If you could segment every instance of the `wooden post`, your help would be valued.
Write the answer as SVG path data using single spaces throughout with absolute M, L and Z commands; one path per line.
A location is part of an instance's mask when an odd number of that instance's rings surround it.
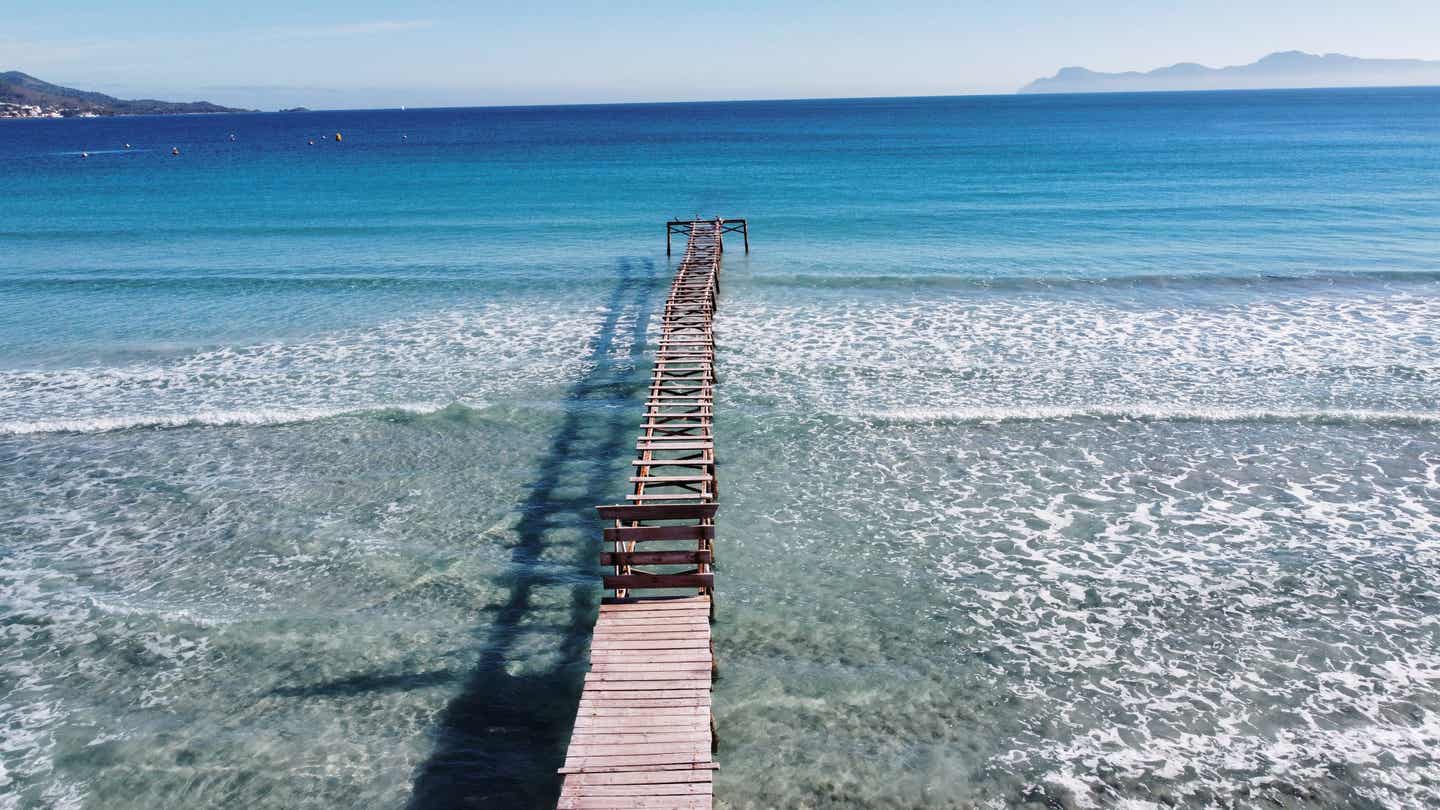
M 672 255 L 671 235 L 672 235 L 672 226 L 667 223 L 666 228 L 666 234 L 667 256 L 668 257 Z
M 742 233 L 744 240 L 744 249 L 746 254 L 750 253 L 750 248 L 748 238 L 748 220 L 742 220 Z

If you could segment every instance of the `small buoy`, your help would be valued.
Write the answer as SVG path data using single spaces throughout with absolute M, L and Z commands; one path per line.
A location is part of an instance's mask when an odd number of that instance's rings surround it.
M 172 147 L 171 152 L 172 156 L 176 156 L 180 155 L 180 150 L 176 147 Z
M 408 134 L 402 134 L 402 141 L 408 141 Z
M 309 139 L 308 144 L 313 146 L 314 144 L 315 146 L 315 141 L 312 137 L 312 139 Z
M 130 143 L 125 143 L 124 146 L 125 149 L 131 149 L 132 147 Z
M 335 141 L 337 142 L 341 142 L 342 140 L 342 135 L 339 131 L 335 135 Z
M 237 139 L 237 138 L 235 133 L 231 133 L 229 136 L 229 140 L 234 143 Z
M 82 151 L 81 155 L 83 159 L 88 159 L 89 155 L 89 153 L 84 151 Z

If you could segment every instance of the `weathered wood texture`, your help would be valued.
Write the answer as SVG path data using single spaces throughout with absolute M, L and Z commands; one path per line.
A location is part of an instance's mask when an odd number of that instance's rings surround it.
M 741 232 L 749 249 L 745 220 L 713 220 L 667 222 L 667 254 L 671 234 L 684 233 L 689 239 L 661 318 L 662 332 L 647 397 L 626 504 L 596 507 L 606 525 L 601 556 L 603 589 L 611 593 L 602 602 L 591 645 L 591 660 L 565 764 L 559 808 L 712 808 L 714 738 L 710 691 L 714 668 L 710 623 L 713 613 L 715 515 L 718 490 L 712 418 L 715 381 L 713 324 L 724 232 Z

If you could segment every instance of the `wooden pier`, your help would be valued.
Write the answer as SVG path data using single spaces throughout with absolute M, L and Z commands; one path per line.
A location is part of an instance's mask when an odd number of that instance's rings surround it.
M 712 427 L 715 347 L 713 321 L 725 232 L 749 235 L 744 220 L 715 219 L 667 222 L 667 254 L 672 233 L 685 233 L 687 244 L 662 316 L 662 327 L 625 504 L 596 507 L 607 524 L 601 556 L 603 597 L 591 647 L 591 662 L 567 754 L 559 807 L 563 810 L 638 808 L 711 808 L 715 742 L 710 692 L 715 669 L 710 624 L 713 614 L 715 513 L 718 488 Z

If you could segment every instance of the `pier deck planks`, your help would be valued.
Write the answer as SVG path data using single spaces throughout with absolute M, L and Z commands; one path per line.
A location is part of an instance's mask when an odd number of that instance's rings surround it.
M 591 642 L 590 664 L 562 774 L 564 781 L 558 807 L 564 810 L 610 810 L 649 808 L 709 810 L 712 806 L 715 744 L 710 693 L 715 666 L 710 626 L 713 610 L 714 520 L 718 490 L 712 421 L 715 380 L 713 324 L 724 232 L 744 234 L 748 253 L 748 231 L 742 219 L 667 222 L 667 253 L 671 233 L 686 233 L 689 239 L 661 318 L 662 332 L 649 386 L 626 504 L 596 507 L 609 524 L 604 532 L 603 587 L 613 595 L 603 599 Z

